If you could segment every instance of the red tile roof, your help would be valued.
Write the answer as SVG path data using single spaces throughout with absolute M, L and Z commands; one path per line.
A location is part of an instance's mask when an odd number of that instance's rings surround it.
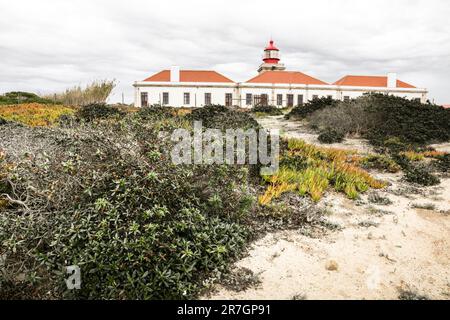
M 325 82 L 312 77 L 300 72 L 284 71 L 266 71 L 247 81 L 247 83 L 260 83 L 283 84 L 310 84 L 325 85 L 329 84 Z
M 387 87 L 387 83 L 388 81 L 387 76 L 357 76 L 347 75 L 334 83 L 335 85 L 350 86 L 374 87 Z M 417 88 L 409 84 L 399 80 L 397 80 L 396 88 Z
M 214 71 L 192 70 L 180 70 L 180 82 L 220 82 L 233 83 L 233 81 L 226 77 Z M 164 70 L 144 80 L 144 81 L 157 82 L 170 82 L 170 70 Z

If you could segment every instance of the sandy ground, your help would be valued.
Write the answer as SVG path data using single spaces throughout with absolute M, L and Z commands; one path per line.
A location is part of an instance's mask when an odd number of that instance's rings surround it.
M 253 271 L 261 281 L 260 285 L 236 293 L 218 285 L 213 294 L 204 298 L 215 299 L 291 299 L 295 298 L 318 299 L 398 299 L 400 289 L 409 290 L 433 299 L 450 299 L 450 179 L 442 179 L 440 186 L 416 189 L 401 180 L 401 174 L 372 173 L 377 177 L 389 181 L 392 185 L 376 193 L 393 201 L 391 205 L 376 205 L 368 201 L 368 194 L 362 196 L 361 202 L 352 201 L 334 192 L 329 192 L 319 203 L 327 213 L 326 219 L 339 225 L 342 229 L 318 238 L 308 237 L 295 230 L 270 233 L 251 245 L 248 256 L 236 263 L 235 268 L 244 267 Z M 302 138 L 311 143 L 317 143 L 316 135 L 308 133 L 304 128 L 278 117 L 258 119 L 265 127 L 282 128 L 285 135 Z M 356 149 L 362 152 L 369 152 L 370 148 L 363 140 L 351 139 L 333 147 Z M 414 207 L 426 204 L 432 204 L 429 209 L 419 209 Z

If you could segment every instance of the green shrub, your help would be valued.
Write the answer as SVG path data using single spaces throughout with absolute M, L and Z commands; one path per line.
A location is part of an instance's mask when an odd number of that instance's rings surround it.
M 255 113 L 260 113 L 272 116 L 283 115 L 283 113 L 280 109 L 275 106 L 270 105 L 266 106 L 260 105 L 252 108 L 252 112 Z
M 424 166 L 412 166 L 406 170 L 406 174 L 405 175 L 406 181 L 413 183 L 416 183 L 425 186 L 431 186 L 439 184 L 440 182 L 439 178 L 432 174 L 428 168 Z
M 437 168 L 441 171 L 446 173 L 450 172 L 450 153 L 445 153 L 447 154 L 436 156 L 437 162 Z
M 321 98 L 316 98 L 312 100 L 305 104 L 294 107 L 289 114 L 285 115 L 287 119 L 294 118 L 304 118 L 309 115 L 316 111 L 335 106 L 338 102 L 338 101 L 333 99 L 329 97 L 323 97 Z
M 401 168 L 394 160 L 389 157 L 385 155 L 370 155 L 365 157 L 361 160 L 361 164 L 364 168 L 371 169 L 375 169 L 388 172 L 394 173 L 398 172 Z
M 201 121 L 204 128 L 215 128 L 223 130 L 230 128 L 241 128 L 245 130 L 251 128 L 259 128 L 259 125 L 255 119 L 248 113 L 244 111 L 235 109 L 220 105 L 209 105 L 204 107 L 195 109 L 186 117 L 190 120 Z
M 77 86 L 67 89 L 63 92 L 48 95 L 43 98 L 45 98 L 52 101 L 56 101 L 61 104 L 73 106 L 82 106 L 91 104 L 95 104 L 106 103 L 107 100 L 113 89 L 115 88 L 116 84 L 115 80 L 96 80 L 82 88 L 81 86 Z
M 326 130 L 321 131 L 318 137 L 318 140 L 322 143 L 329 144 L 342 142 L 343 141 L 345 136 L 343 133 L 330 128 L 324 129 Z
M 53 104 L 54 102 L 53 100 L 49 99 L 42 98 L 37 95 L 33 93 L 16 91 L 17 92 L 10 92 L 3 94 L 5 95 L 0 95 L 0 105 L 10 105 L 17 104 L 32 103 L 49 104 Z
M 97 119 L 105 119 L 112 116 L 125 116 L 125 112 L 122 111 L 115 107 L 109 106 L 102 103 L 96 104 L 90 104 L 82 107 L 77 111 L 76 115 L 82 119 L 86 121 L 93 121 Z
M 423 104 L 418 101 L 388 95 L 376 94 L 372 94 L 360 99 L 365 99 L 367 103 L 368 112 L 372 112 L 377 114 L 376 120 L 368 130 L 367 137 L 374 145 L 381 145 L 388 138 L 397 137 L 403 143 L 415 145 L 422 145 L 446 141 L 450 140 L 450 110 L 433 104 Z
M 357 133 L 370 140 L 373 145 L 386 148 L 394 152 L 409 150 L 413 147 L 450 140 L 450 110 L 433 104 L 423 104 L 417 101 L 390 95 L 378 94 L 368 94 L 346 102 L 338 102 L 314 101 L 302 107 L 294 108 L 296 114 L 303 118 L 307 116 L 311 125 L 319 130 L 330 127 L 347 134 Z
M 91 299 L 182 299 L 195 297 L 209 276 L 225 271 L 229 262 L 241 253 L 250 233 L 244 221 L 252 205 L 252 197 L 248 191 L 248 167 L 218 166 L 172 165 L 169 157 L 172 141 L 159 138 L 158 134 L 161 126 L 168 130 L 178 128 L 183 119 L 175 117 L 146 121 L 141 114 L 136 113 L 104 122 L 76 122 L 69 128 L 40 128 L 20 127 L 7 124 L 0 127 L 0 147 L 5 149 L 8 161 L 15 163 L 8 175 L 0 177 L 1 182 L 14 181 L 14 189 L 7 190 L 16 201 L 3 209 L 0 218 L 0 252 L 6 257 L 0 280 L 0 299 L 58 299 L 62 298 Z M 82 274 L 81 290 L 68 291 L 65 284 L 65 267 L 78 264 Z M 116 114 L 103 107 L 92 107 L 85 115 L 88 120 Z M 224 111 L 236 120 L 242 115 L 247 120 L 246 114 Z M 215 119 L 224 119 L 217 114 Z

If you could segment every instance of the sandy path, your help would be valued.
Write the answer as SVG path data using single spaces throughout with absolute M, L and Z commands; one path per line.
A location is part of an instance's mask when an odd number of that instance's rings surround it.
M 295 296 L 303 296 L 309 299 L 398 299 L 399 288 L 409 289 L 435 299 L 450 299 L 450 179 L 443 179 L 441 185 L 436 187 L 422 188 L 419 193 L 408 193 L 409 185 L 400 180 L 401 176 L 397 174 L 375 174 L 379 178 L 390 181 L 393 185 L 377 193 L 388 198 L 394 203 L 390 205 L 373 205 L 367 199 L 368 195 L 364 195 L 359 205 L 340 194 L 331 192 L 318 204 L 328 211 L 327 219 L 340 225 L 343 229 L 320 238 L 310 238 L 295 230 L 270 233 L 253 244 L 247 257 L 236 263 L 236 267 L 246 267 L 259 276 L 261 283 L 258 287 L 235 293 L 219 286 L 211 299 L 291 299 Z M 358 142 L 346 142 L 344 145 L 364 151 L 368 150 Z M 436 207 L 429 210 L 413 208 L 414 204 L 432 204 Z M 337 264 L 337 271 L 326 270 L 331 260 Z M 303 137 L 309 133 L 300 131 L 297 133 Z M 311 136 L 309 141 L 314 142 L 315 137 Z

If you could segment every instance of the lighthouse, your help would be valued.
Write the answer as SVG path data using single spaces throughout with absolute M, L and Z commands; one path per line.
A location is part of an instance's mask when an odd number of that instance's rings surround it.
M 280 58 L 279 49 L 274 45 L 274 41 L 271 39 L 268 45 L 264 50 L 263 58 L 263 62 L 260 66 L 258 70 L 259 74 L 265 71 L 281 71 L 285 70 L 285 66 L 279 62 Z

